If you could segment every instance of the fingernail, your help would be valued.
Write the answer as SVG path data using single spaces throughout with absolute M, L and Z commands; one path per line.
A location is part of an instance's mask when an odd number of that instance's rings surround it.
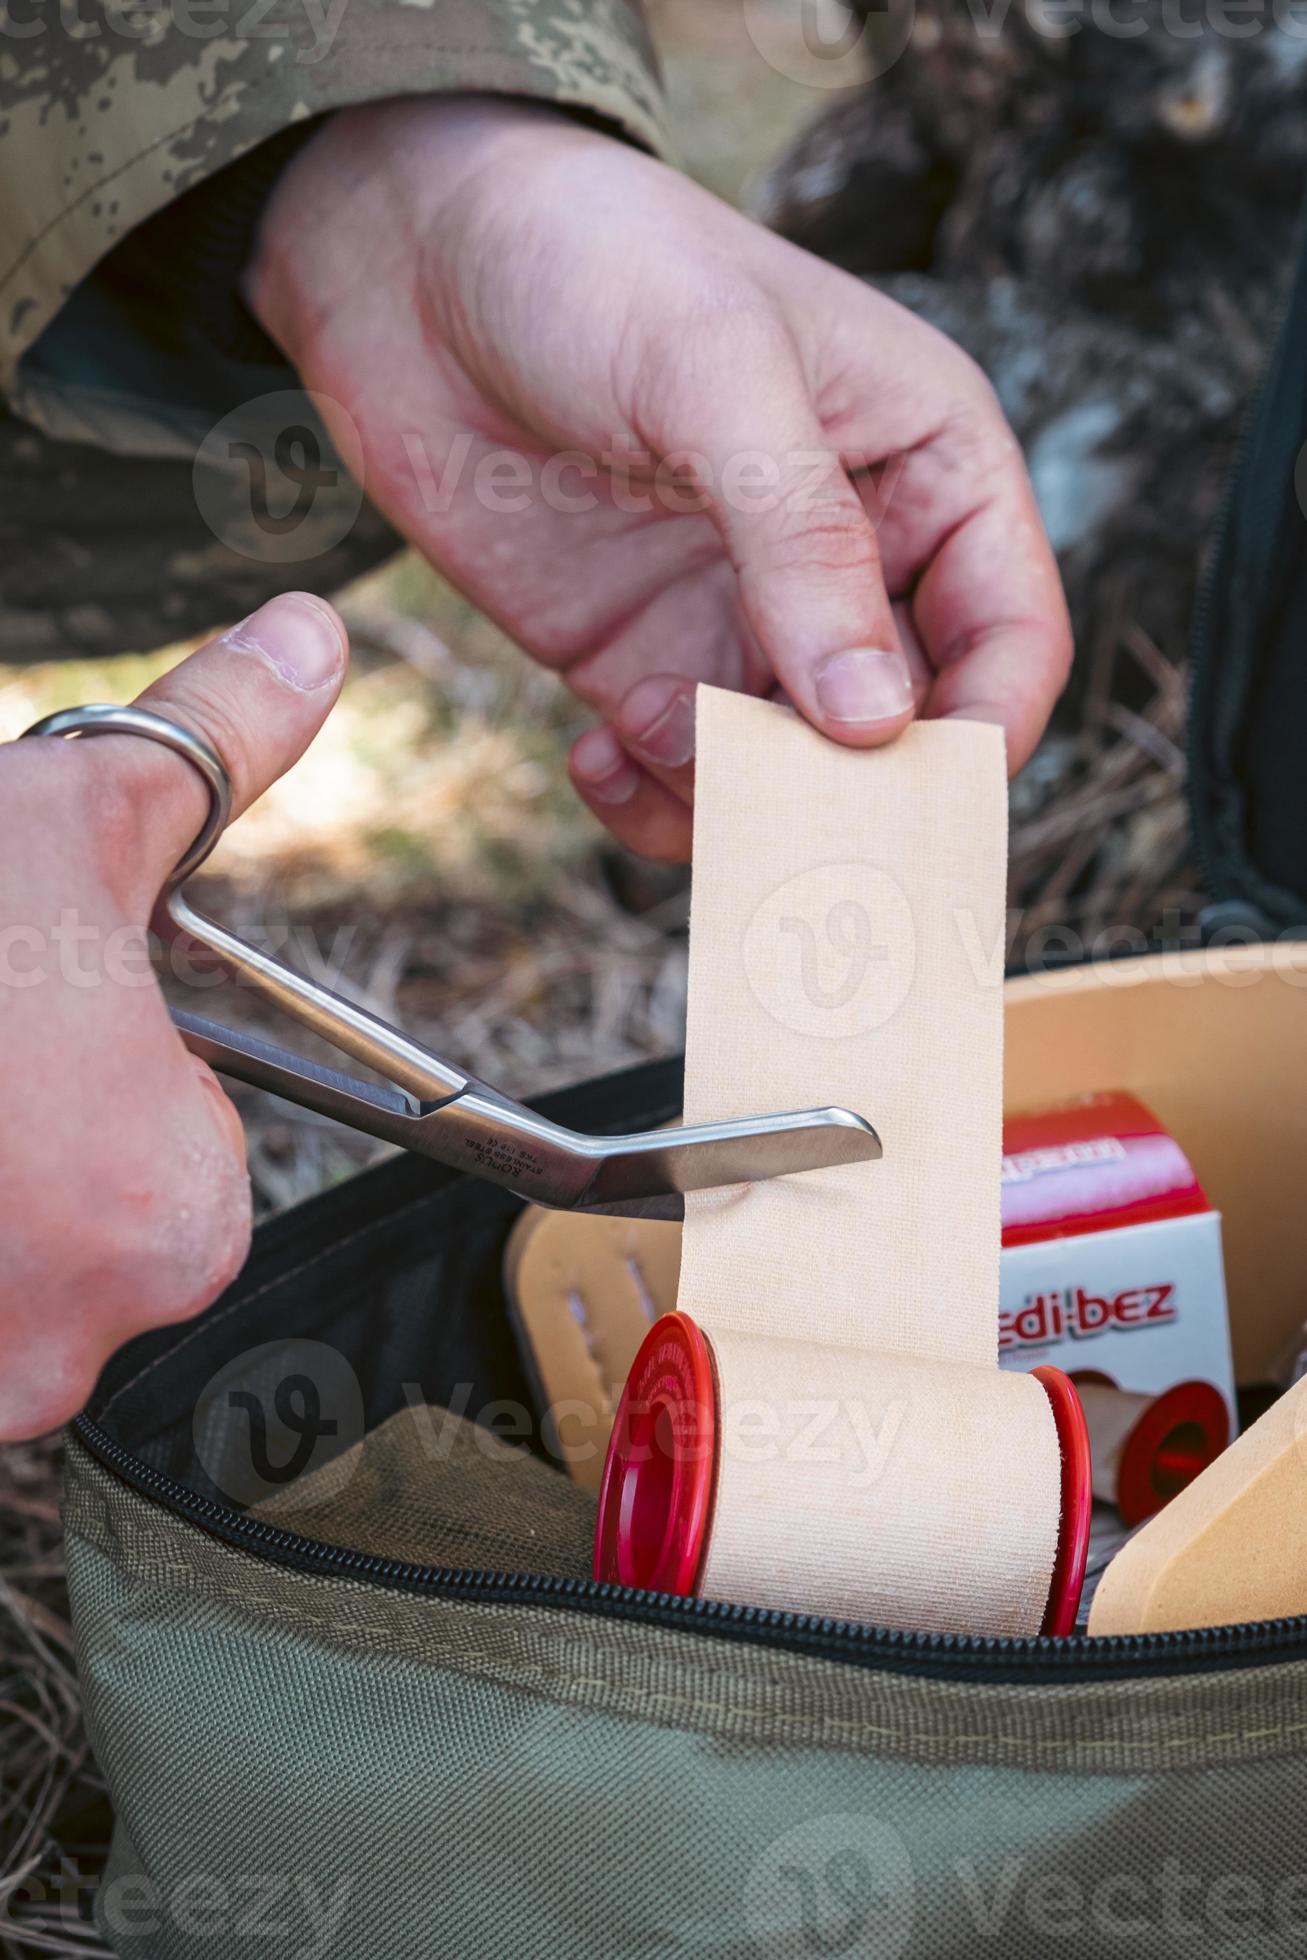
M 261 607 L 224 637 L 228 644 L 259 654 L 286 684 L 302 692 L 314 691 L 337 679 L 344 663 L 347 645 L 331 611 L 310 594 L 294 593 L 280 595 Z
M 589 731 L 578 740 L 572 751 L 572 764 L 576 774 L 583 780 L 588 791 L 597 801 L 609 804 L 620 804 L 629 801 L 639 786 L 640 774 L 609 727 L 599 727 Z
M 815 680 L 818 702 L 824 714 L 834 722 L 867 724 L 898 718 L 911 711 L 915 702 L 911 682 L 902 656 L 894 651 L 872 648 L 856 648 L 829 655 L 816 669 Z
M 643 756 L 664 768 L 680 768 L 690 762 L 695 752 L 695 705 L 693 695 L 681 688 L 676 689 L 669 701 L 664 699 L 664 686 L 652 680 L 636 686 L 623 704 L 621 719 L 624 731 Z

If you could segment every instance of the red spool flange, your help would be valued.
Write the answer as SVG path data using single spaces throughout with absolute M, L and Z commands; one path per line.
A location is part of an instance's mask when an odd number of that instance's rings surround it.
M 1152 1400 L 1122 1445 L 1117 1471 L 1117 1507 L 1126 1526 L 1137 1525 L 1163 1507 L 1228 1447 L 1231 1421 L 1225 1399 L 1211 1383 L 1195 1380 L 1179 1384 Z
M 657 1319 L 638 1351 L 618 1407 L 601 1482 L 593 1568 L 599 1581 L 678 1595 L 697 1594 L 706 1557 L 717 1477 L 718 1391 L 711 1350 L 703 1333 L 687 1315 L 677 1312 Z M 1062 1459 L 1062 1498 L 1057 1556 L 1042 1633 L 1063 1634 L 1073 1632 L 1085 1568 L 1092 1497 L 1088 1435 L 1080 1402 L 1072 1383 L 1059 1369 L 1034 1370 L 1052 1405 Z
M 717 1468 L 717 1385 L 708 1340 L 688 1316 L 678 1312 L 659 1317 L 640 1346 L 621 1397 L 609 1445 L 600 1492 L 595 1548 L 595 1577 L 602 1581 L 687 1596 L 697 1591 L 707 1549 Z
M 1068 1636 L 1074 1632 L 1084 1581 L 1092 1513 L 1092 1462 L 1087 1424 L 1080 1399 L 1070 1378 L 1060 1370 L 1047 1365 L 1030 1371 L 1044 1389 L 1051 1403 L 1061 1457 L 1062 1488 L 1059 1532 L 1053 1574 L 1041 1632 L 1044 1636 Z

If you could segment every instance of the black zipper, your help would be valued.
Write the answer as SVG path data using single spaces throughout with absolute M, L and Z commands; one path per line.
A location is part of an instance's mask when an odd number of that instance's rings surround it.
M 1213 534 L 1212 555 L 1200 585 L 1190 631 L 1190 659 L 1187 698 L 1185 760 L 1186 770 L 1185 790 L 1191 842 L 1202 888 L 1211 905 L 1225 905 L 1233 895 L 1219 874 L 1207 832 L 1207 819 L 1204 798 L 1208 787 L 1206 763 L 1200 732 L 1200 710 L 1211 682 L 1210 670 L 1218 585 L 1225 583 L 1227 553 L 1252 427 L 1259 418 L 1267 383 L 1263 374 L 1236 446 Z
M 538 1605 L 733 1640 L 880 1670 L 995 1683 L 1065 1682 L 1197 1672 L 1307 1658 L 1307 1616 L 1196 1630 L 1117 1637 L 1011 1638 L 916 1633 L 560 1577 L 411 1564 L 330 1545 L 268 1524 L 191 1490 L 132 1455 L 84 1415 L 72 1424 L 76 1438 L 109 1472 L 142 1496 L 232 1547 L 292 1570 L 323 1577 L 346 1577 L 388 1590 L 509 1606 Z
M 1250 454 L 1260 439 L 1271 390 L 1278 377 L 1284 335 L 1299 296 L 1303 265 L 1307 265 L 1307 212 L 1297 225 L 1296 267 L 1274 309 L 1265 344 L 1269 350 L 1242 421 L 1213 530 L 1211 554 L 1196 597 L 1189 637 L 1189 674 L 1186 725 L 1186 798 L 1195 862 L 1205 894 L 1223 917 L 1231 906 L 1246 914 L 1265 937 L 1274 932 L 1274 922 L 1233 883 L 1226 869 L 1218 865 L 1210 837 L 1206 799 L 1210 788 L 1203 744 L 1211 708 L 1217 603 L 1223 596 L 1228 616 L 1231 605 L 1241 614 L 1249 602 L 1240 570 L 1229 563 L 1236 514 L 1258 487 L 1246 485 Z M 1278 485 L 1261 515 L 1266 527 L 1278 528 L 1283 513 Z

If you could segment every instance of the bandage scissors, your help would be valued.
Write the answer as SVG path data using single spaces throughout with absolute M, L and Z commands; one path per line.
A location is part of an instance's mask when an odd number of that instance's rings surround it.
M 164 903 L 173 925 L 211 953 L 232 976 L 384 1081 L 380 1086 L 328 1068 L 256 1036 L 172 1007 L 172 1019 L 188 1050 L 219 1072 L 504 1188 L 536 1204 L 568 1210 L 675 1218 L 683 1215 L 685 1193 L 880 1158 L 878 1134 L 863 1117 L 841 1107 L 825 1107 L 621 1135 L 595 1136 L 563 1128 L 461 1069 L 369 1011 L 246 942 L 196 911 L 183 892 L 184 881 L 208 856 L 230 814 L 231 790 L 226 767 L 210 742 L 147 708 L 89 705 L 49 715 L 24 733 L 29 736 L 140 735 L 168 746 L 198 769 L 210 791 L 206 823 L 175 870 Z

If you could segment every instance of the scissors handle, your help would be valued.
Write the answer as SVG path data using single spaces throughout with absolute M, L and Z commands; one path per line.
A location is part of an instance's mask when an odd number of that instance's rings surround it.
M 179 885 L 166 897 L 166 910 L 174 925 L 213 953 L 232 975 L 323 1039 L 426 1104 L 465 1092 L 473 1080 L 384 1020 L 252 946 L 193 909 Z

